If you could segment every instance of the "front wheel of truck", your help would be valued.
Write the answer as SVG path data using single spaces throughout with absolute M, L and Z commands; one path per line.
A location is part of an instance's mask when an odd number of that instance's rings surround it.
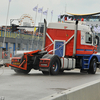
M 89 74 L 95 74 L 97 69 L 97 60 L 94 58 L 93 58 L 90 64 L 90 67 L 88 71 Z

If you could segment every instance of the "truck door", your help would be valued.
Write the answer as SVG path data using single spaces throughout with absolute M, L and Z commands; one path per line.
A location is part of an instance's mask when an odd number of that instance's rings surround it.
M 55 48 L 54 46 L 55 51 L 55 55 L 59 55 L 57 56 L 62 57 L 64 54 L 64 41 L 55 41 Z

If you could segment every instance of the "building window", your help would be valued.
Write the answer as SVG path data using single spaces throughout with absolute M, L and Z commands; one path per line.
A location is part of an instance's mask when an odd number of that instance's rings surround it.
M 20 44 L 18 44 L 18 48 L 16 49 L 20 50 Z

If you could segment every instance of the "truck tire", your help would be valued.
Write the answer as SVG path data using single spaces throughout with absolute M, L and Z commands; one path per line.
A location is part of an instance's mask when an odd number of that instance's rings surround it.
M 80 68 L 80 73 L 87 73 L 87 70 L 81 69 Z
M 59 72 L 62 73 L 64 72 L 64 69 L 60 69 Z
M 16 69 L 14 69 L 15 72 L 19 74 L 22 74 L 20 73 L 24 74 L 28 74 L 31 70 L 31 68 L 26 69 L 28 70 Z
M 49 65 L 50 69 L 50 74 L 53 75 L 57 75 L 59 72 L 60 68 L 60 64 L 59 60 L 57 56 L 55 56 L 51 59 L 50 63 L 50 67 Z
M 97 69 L 97 63 L 95 62 L 97 62 L 96 58 L 93 58 L 91 61 L 89 70 L 88 71 L 89 74 L 95 74 Z
M 45 75 L 49 75 L 49 72 L 45 71 L 43 71 L 41 72 Z

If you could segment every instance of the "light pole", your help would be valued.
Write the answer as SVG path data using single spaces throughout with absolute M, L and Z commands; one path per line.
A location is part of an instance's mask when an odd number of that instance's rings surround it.
M 6 20 L 6 24 L 4 36 L 3 44 L 3 48 L 5 48 L 5 39 L 7 26 L 8 18 L 10 5 L 11 0 L 9 0 L 8 7 L 7 16 Z

